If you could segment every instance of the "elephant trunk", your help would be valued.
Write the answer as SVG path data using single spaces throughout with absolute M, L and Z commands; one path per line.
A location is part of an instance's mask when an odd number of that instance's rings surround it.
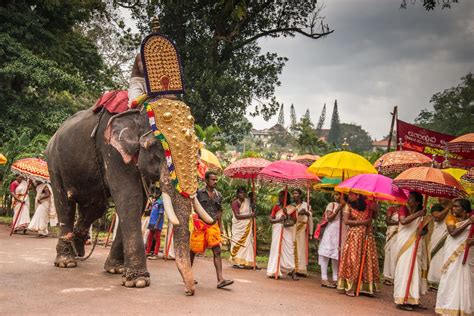
M 191 267 L 189 242 L 190 238 L 189 224 L 189 218 L 191 214 L 191 200 L 182 196 L 179 194 L 174 193 L 174 204 L 177 211 L 177 219 L 182 224 L 173 226 L 174 231 L 173 235 L 176 265 L 183 279 L 185 286 L 185 291 L 186 295 L 194 295 L 195 289 L 193 272 Z

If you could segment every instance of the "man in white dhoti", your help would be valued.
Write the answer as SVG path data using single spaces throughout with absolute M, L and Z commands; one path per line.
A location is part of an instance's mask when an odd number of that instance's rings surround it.
M 297 276 L 306 277 L 307 273 L 308 251 L 308 240 L 312 239 L 313 223 L 312 214 L 308 205 L 307 202 L 303 201 L 303 193 L 299 188 L 292 191 L 293 204 L 296 208 L 297 216 L 294 251 L 295 261 L 295 271 Z
M 281 191 L 279 195 L 279 203 L 273 207 L 270 217 L 270 221 L 272 224 L 272 240 L 266 276 L 273 278 L 282 276 L 282 271 L 288 274 L 294 280 L 298 280 L 295 272 L 294 249 L 296 215 L 296 210 L 290 203 L 290 196 L 287 192 L 287 199 L 286 201 L 288 206 L 284 209 L 285 191 Z
M 48 224 L 52 223 L 51 226 L 55 226 L 57 223 L 57 217 L 56 212 L 54 206 L 54 202 L 52 194 L 52 190 L 49 184 L 41 183 L 36 186 L 35 213 L 27 229 L 38 233 L 38 237 L 47 237 L 49 233 L 48 228 Z
M 386 236 L 386 243 L 384 249 L 384 264 L 383 269 L 384 283 L 387 285 L 393 285 L 394 274 L 395 272 L 396 258 L 399 250 L 395 247 L 399 224 L 399 213 L 398 215 L 399 206 L 392 206 L 387 209 L 386 220 L 387 227 Z
M 237 190 L 237 198 L 230 204 L 233 212 L 232 225 L 231 253 L 230 260 L 233 264 L 233 268 L 252 269 L 255 258 L 254 259 L 253 244 L 253 219 L 255 215 L 251 207 L 251 202 L 247 195 L 246 191 L 244 187 L 239 187 Z
M 426 211 L 423 207 L 423 198 L 421 194 L 417 192 L 410 192 L 407 205 L 400 208 L 399 213 L 399 227 L 396 245 L 395 246 L 398 251 L 394 279 L 394 301 L 398 308 L 411 311 L 416 307 L 423 308 L 420 304 L 420 297 L 426 293 L 427 289 L 427 281 L 424 276 L 427 271 L 423 271 L 423 262 L 426 260 L 423 258 L 424 238 L 421 238 L 416 254 L 413 271 L 406 302 L 404 302 L 410 276 L 410 270 L 417 237 L 420 233 L 419 230 L 420 222 L 424 226 L 429 223 L 430 218 L 426 216 Z
M 10 192 L 13 198 L 13 205 L 14 215 L 12 225 L 15 225 L 14 232 L 21 231 L 25 234 L 29 223 L 30 223 L 30 213 L 29 215 L 30 203 L 28 194 L 29 186 L 29 181 L 20 176 L 10 185 Z
M 466 263 L 462 265 L 465 249 L 468 244 L 472 246 L 474 243 L 474 238 L 468 238 L 471 225 L 474 225 L 474 215 L 472 215 L 471 205 L 469 201 L 465 199 L 457 199 L 453 201 L 452 214 L 447 216 L 446 223 L 449 234 L 446 240 L 443 250 L 443 263 L 437 296 L 435 312 L 442 315 L 474 315 L 474 252 L 470 250 Z
M 448 233 L 445 219 L 452 207 L 452 202 L 448 199 L 439 199 L 439 204 L 432 205 L 431 214 L 433 217 L 433 231 L 431 235 L 428 247 L 430 262 L 427 279 L 431 288 L 437 289 L 441 276 L 441 270 L 443 263 L 443 249 Z

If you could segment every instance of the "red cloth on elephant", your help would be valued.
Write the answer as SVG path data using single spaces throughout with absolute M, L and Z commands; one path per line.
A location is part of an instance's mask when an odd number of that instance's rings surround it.
M 128 90 L 115 90 L 104 93 L 101 98 L 98 99 L 94 107 L 94 112 L 96 113 L 100 111 L 104 107 L 109 113 L 116 114 L 124 112 L 129 109 L 128 104 Z

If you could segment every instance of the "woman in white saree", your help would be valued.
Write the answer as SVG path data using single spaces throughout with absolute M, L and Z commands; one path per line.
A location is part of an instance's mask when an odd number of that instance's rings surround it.
M 384 249 L 384 262 L 383 269 L 384 283 L 387 285 L 393 285 L 393 282 L 395 270 L 396 259 L 398 252 L 396 248 L 396 243 L 397 235 L 399 227 L 399 213 L 398 215 L 399 206 L 392 206 L 387 209 L 386 220 L 387 227 L 386 236 L 386 241 Z
M 297 276 L 306 277 L 307 273 L 307 260 L 308 242 L 307 238 L 310 239 L 312 238 L 313 225 L 313 221 L 312 214 L 308 205 L 307 202 L 303 201 L 303 192 L 299 189 L 294 189 L 292 193 L 293 203 L 296 209 L 297 215 L 297 219 L 295 231 L 295 243 L 294 247 L 295 265 L 295 271 Z
M 442 315 L 470 315 L 474 314 L 474 256 L 472 250 L 469 254 L 466 264 L 462 265 L 465 249 L 467 244 L 472 245 L 474 242 L 472 238 L 468 239 L 469 227 L 474 224 L 474 216 L 468 214 L 472 214 L 471 205 L 469 201 L 465 199 L 454 199 L 452 210 L 453 214 L 447 216 L 446 223 L 449 234 L 446 240 L 443 253 L 443 265 L 441 271 L 441 276 L 437 296 L 435 312 Z
M 295 232 L 296 214 L 295 209 L 290 203 L 290 197 L 287 193 L 287 207 L 284 208 L 285 191 L 281 191 L 279 194 L 279 203 L 273 207 L 270 217 L 270 221 L 272 224 L 272 240 L 266 276 L 273 278 L 282 276 L 282 271 L 288 274 L 294 280 L 298 280 L 298 279 L 295 273 L 294 248 Z
M 251 207 L 251 203 L 244 187 L 239 187 L 237 190 L 237 198 L 230 204 L 233 212 L 232 225 L 231 256 L 230 261 L 232 262 L 235 268 L 245 268 L 249 269 L 253 268 L 254 259 L 253 246 L 253 239 L 254 239 L 252 226 L 253 222 L 254 213 Z
M 48 229 L 48 224 L 51 224 L 51 226 L 55 226 L 57 223 L 57 217 L 56 212 L 54 207 L 54 203 L 52 194 L 52 190 L 49 184 L 41 183 L 36 186 L 35 213 L 27 229 L 38 233 L 38 237 L 47 237 L 49 232 Z
M 399 227 L 396 245 L 395 246 L 398 251 L 394 278 L 394 301 L 398 308 L 405 310 L 411 311 L 416 307 L 423 308 L 420 304 L 420 296 L 426 294 L 427 289 L 426 270 L 424 265 L 427 261 L 425 257 L 427 253 L 423 251 L 424 246 L 424 238 L 422 237 L 418 246 L 414 264 L 413 272 L 410 284 L 407 301 L 405 303 L 405 297 L 410 274 L 412 259 L 417 237 L 419 233 L 419 228 L 421 221 L 423 227 L 428 224 L 430 219 L 426 216 L 426 211 L 423 207 L 423 196 L 417 192 L 410 192 L 406 206 L 401 207 L 399 211 Z
M 28 193 L 29 185 L 29 181 L 19 176 L 16 180 L 20 183 L 16 187 L 12 193 L 13 199 L 13 206 L 14 214 L 13 221 L 17 220 L 15 224 L 14 231 L 19 231 L 23 230 L 23 233 L 26 233 L 26 230 L 30 222 L 30 203 Z

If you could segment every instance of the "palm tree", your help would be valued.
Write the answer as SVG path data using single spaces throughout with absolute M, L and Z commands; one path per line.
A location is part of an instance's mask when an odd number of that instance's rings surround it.
M 203 129 L 199 124 L 195 124 L 195 131 L 198 138 L 205 144 L 206 148 L 212 152 L 215 152 L 224 149 L 224 145 L 221 139 L 219 139 L 219 134 L 221 130 L 218 126 L 214 125 L 210 125 Z

